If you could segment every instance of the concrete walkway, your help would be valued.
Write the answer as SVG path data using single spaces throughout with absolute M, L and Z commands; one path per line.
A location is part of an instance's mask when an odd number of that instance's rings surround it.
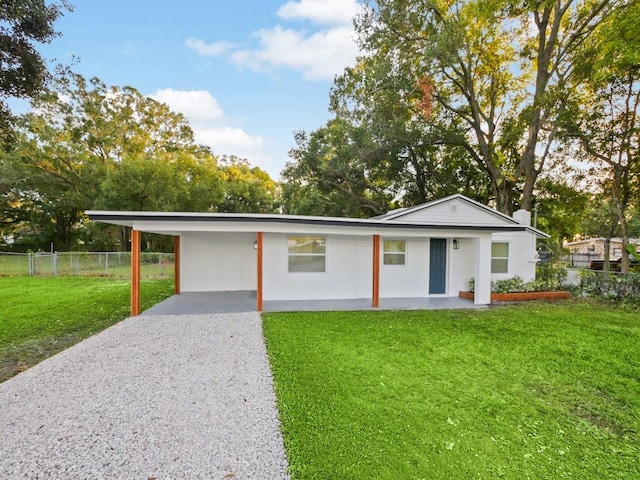
M 142 316 L 128 319 L 37 365 L 0 385 L 0 479 L 150 479 L 287 479 L 287 464 L 279 426 L 271 376 L 258 313 L 252 312 L 220 315 Z
M 256 291 L 232 291 L 230 292 L 191 292 L 172 296 L 147 310 L 144 314 L 155 315 L 202 314 L 256 311 Z M 309 311 L 341 311 L 374 310 L 371 306 L 371 299 L 345 299 L 341 300 L 319 300 L 265 301 L 263 306 L 264 312 Z M 471 301 L 457 297 L 426 297 L 422 298 L 381 298 L 379 310 L 412 310 L 484 308 L 483 304 L 478 306 Z

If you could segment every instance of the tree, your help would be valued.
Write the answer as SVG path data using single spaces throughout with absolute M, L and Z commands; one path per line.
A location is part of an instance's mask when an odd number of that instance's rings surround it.
M 184 117 L 171 111 L 168 106 L 142 95 L 131 87 L 108 87 L 96 78 L 87 82 L 80 74 L 60 79 L 55 92 L 48 92 L 34 102 L 34 110 L 20 118 L 17 125 L 18 141 L 13 151 L 0 156 L 0 199 L 3 215 L 0 221 L 6 231 L 11 227 L 42 241 L 53 242 L 61 248 L 69 248 L 82 239 L 84 211 L 93 208 L 116 208 L 130 210 L 215 210 L 223 195 L 222 176 L 210 151 L 195 144 L 192 131 Z
M 463 148 L 489 178 L 497 209 L 510 214 L 517 203 L 524 209 L 531 209 L 536 179 L 545 169 L 557 138 L 558 126 L 565 113 L 569 92 L 566 87 L 573 73 L 574 52 L 618 2 L 606 0 L 547 0 L 543 1 L 473 0 L 415 2 L 411 0 L 378 0 L 368 2 L 369 8 L 356 21 L 359 42 L 365 53 L 354 68 L 349 69 L 335 82 L 333 103 L 339 114 L 358 120 L 379 92 L 396 91 L 404 104 L 415 103 L 416 93 L 423 97 L 417 104 L 433 128 L 427 134 L 428 142 Z
M 17 233 L 32 240 L 31 246 L 36 248 L 54 242 L 59 249 L 93 245 L 103 248 L 128 248 L 129 231 L 125 227 L 88 225 L 83 211 L 91 209 L 174 211 L 269 212 L 276 208 L 276 184 L 264 171 L 236 158 L 224 159 L 220 165 L 209 148 L 196 144 L 193 133 L 184 116 L 171 111 L 169 107 L 143 95 L 131 87 L 108 87 L 98 79 L 87 80 L 80 75 L 70 74 L 57 80 L 55 91 L 46 92 L 33 103 L 33 111 L 19 118 L 17 124 L 17 144 L 13 150 L 0 155 L 0 233 Z
M 568 175 L 555 177 L 547 176 L 539 180 L 535 200 L 537 206 L 538 216 L 537 227 L 550 235 L 554 251 L 560 252 L 565 241 L 573 240 L 574 236 L 583 232 L 584 221 L 590 218 L 589 206 L 593 203 L 593 195 L 583 190 L 576 185 L 567 180 Z
M 348 123 L 335 119 L 308 135 L 302 131 L 295 134 L 296 146 L 289 154 L 293 161 L 288 163 L 282 173 L 283 183 L 283 205 L 286 213 L 294 214 L 366 217 L 381 213 L 391 199 L 382 182 L 376 182 L 375 175 L 368 166 L 365 156 L 360 154 L 362 142 L 366 141 L 359 130 L 351 129 Z M 384 166 L 379 162 L 378 167 Z
M 386 212 L 391 208 L 414 205 L 455 193 L 461 193 L 480 199 L 486 198 L 487 184 L 481 172 L 466 161 L 464 152 L 460 148 L 434 145 L 426 141 L 420 130 L 405 121 L 406 114 L 394 101 L 381 101 L 368 113 L 378 119 L 368 118 L 357 126 L 340 117 L 330 120 L 327 125 L 309 134 L 302 132 L 296 134 L 296 147 L 289 152 L 292 159 L 282 172 L 284 209 L 289 213 L 361 217 L 368 217 Z M 385 112 L 386 108 L 395 108 L 395 113 Z
M 595 34 L 582 45 L 575 89 L 583 93 L 571 116 L 565 136 L 576 140 L 585 157 L 601 167 L 601 183 L 603 190 L 609 192 L 611 205 L 611 225 L 609 238 L 619 224 L 624 250 L 628 244 L 629 238 L 628 223 L 632 207 L 638 204 L 637 196 L 640 192 L 640 124 L 638 117 L 640 109 L 640 37 L 637 33 L 637 26 L 640 21 L 640 4 L 633 2 L 609 17 L 599 27 Z M 629 257 L 623 254 L 620 270 L 625 273 L 629 271 Z
M 54 28 L 54 22 L 66 11 L 72 8 L 66 1 L 47 5 L 45 0 L 21 0 L 19 1 L 3 1 L 0 5 L 0 72 L 0 144 L 6 147 L 12 137 L 11 116 L 7 103 L 8 97 L 31 98 L 38 94 L 50 79 L 50 73 L 44 60 L 35 48 L 35 43 L 48 43 L 58 35 Z
M 216 206 L 215 211 L 223 212 L 266 213 L 274 212 L 276 208 L 276 201 L 277 185 L 266 172 L 257 167 L 251 167 L 246 160 L 232 156 L 222 158 L 220 164 L 220 172 L 224 185 L 223 197 Z

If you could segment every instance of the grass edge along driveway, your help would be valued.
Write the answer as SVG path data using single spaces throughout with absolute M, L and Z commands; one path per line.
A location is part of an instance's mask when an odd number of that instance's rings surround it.
M 2 277 L 0 283 L 0 382 L 18 373 L 88 337 L 129 316 L 130 310 L 130 284 L 128 280 L 94 277 Z M 142 281 L 141 305 L 142 311 L 172 294 L 173 279 Z
M 558 479 L 562 478 L 599 479 L 640 478 L 640 315 L 588 304 L 533 304 L 474 311 L 345 312 L 264 314 L 264 330 L 274 377 L 281 422 L 293 479 L 495 479 Z

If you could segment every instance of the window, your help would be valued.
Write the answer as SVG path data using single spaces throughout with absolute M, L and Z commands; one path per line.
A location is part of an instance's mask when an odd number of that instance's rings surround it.
M 288 236 L 288 272 L 325 272 L 326 258 L 326 237 L 322 236 Z
M 406 242 L 403 240 L 383 240 L 383 265 L 406 265 Z
M 492 244 L 491 272 L 492 273 L 508 273 L 509 244 L 505 242 L 496 242 Z

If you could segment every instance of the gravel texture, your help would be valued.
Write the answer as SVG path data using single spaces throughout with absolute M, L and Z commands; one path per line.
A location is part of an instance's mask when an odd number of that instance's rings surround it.
M 0 385 L 0 479 L 6 479 L 264 479 L 287 479 L 287 466 L 259 314 L 254 312 L 210 315 L 139 316 L 128 319 L 37 365 Z

